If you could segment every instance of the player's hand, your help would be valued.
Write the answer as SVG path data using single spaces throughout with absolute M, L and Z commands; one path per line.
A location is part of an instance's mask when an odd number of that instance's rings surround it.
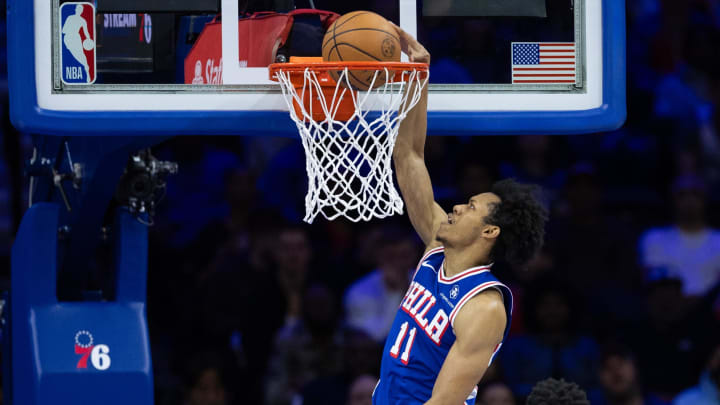
M 396 30 L 399 37 L 402 51 L 408 55 L 410 62 L 423 63 L 430 64 L 430 55 L 426 48 L 421 44 L 412 36 L 403 30 L 403 29 L 391 22 L 390 22 Z

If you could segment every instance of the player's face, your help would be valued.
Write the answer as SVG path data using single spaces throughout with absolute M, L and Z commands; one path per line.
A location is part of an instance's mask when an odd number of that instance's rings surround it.
M 496 237 L 500 230 L 497 226 L 486 224 L 485 219 L 491 211 L 494 204 L 500 203 L 500 198 L 496 195 L 492 193 L 482 193 L 472 197 L 464 204 L 454 205 L 452 213 L 448 214 L 448 219 L 442 223 L 438 231 L 437 237 L 444 245 L 459 247 L 471 245 L 480 238 L 485 237 Z

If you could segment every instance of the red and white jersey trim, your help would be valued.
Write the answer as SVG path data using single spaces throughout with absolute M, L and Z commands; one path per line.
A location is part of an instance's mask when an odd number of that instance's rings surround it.
M 485 290 L 489 288 L 493 288 L 501 286 L 507 288 L 502 283 L 495 281 L 490 281 L 485 283 L 481 284 L 474 288 L 466 294 L 463 297 L 458 303 L 453 310 L 449 315 L 451 327 L 455 328 L 454 327 L 454 321 L 457 315 L 461 309 L 471 298 Z M 499 288 L 497 288 L 501 295 L 504 295 L 502 290 Z M 510 313 L 512 313 L 512 308 L 510 308 Z
M 419 261 L 417 265 L 416 269 L 413 275 L 412 279 L 414 279 L 417 273 L 422 266 L 424 261 L 428 259 L 431 255 L 444 251 L 444 247 L 440 246 L 427 251 Z
M 502 343 L 498 343 L 489 361 L 488 366 L 489 367 L 492 363 L 495 357 L 500 350 L 501 346 L 502 348 L 503 343 L 501 342 Z
M 418 266 L 430 256 L 444 250 L 444 248 L 445 247 L 441 246 L 432 249 L 426 252 L 422 258 L 420 260 Z
M 454 283 L 468 277 L 479 274 L 489 271 L 493 264 L 492 263 L 488 265 L 473 267 L 466 270 L 454 276 L 449 278 L 444 275 L 444 260 L 438 273 L 438 278 L 439 282 L 446 284 Z

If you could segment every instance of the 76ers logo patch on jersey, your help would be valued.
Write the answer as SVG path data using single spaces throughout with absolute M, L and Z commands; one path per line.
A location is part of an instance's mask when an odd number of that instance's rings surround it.
M 61 77 L 64 84 L 91 84 L 95 82 L 97 74 L 96 69 L 96 46 L 95 23 L 95 8 L 93 4 L 82 2 L 68 2 L 60 5 L 60 44 L 61 50 L 60 55 Z

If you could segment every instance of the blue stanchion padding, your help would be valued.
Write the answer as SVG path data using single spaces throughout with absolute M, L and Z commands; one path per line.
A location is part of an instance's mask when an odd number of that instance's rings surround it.
M 153 386 L 151 360 L 145 311 L 145 301 L 147 262 L 147 228 L 124 211 L 118 213 L 115 223 L 116 287 L 115 302 L 59 302 L 56 297 L 56 285 L 59 205 L 51 203 L 37 203 L 28 210 L 23 219 L 12 253 L 11 321 L 12 383 L 9 389 L 14 404 L 33 405 L 128 405 L 153 405 Z

